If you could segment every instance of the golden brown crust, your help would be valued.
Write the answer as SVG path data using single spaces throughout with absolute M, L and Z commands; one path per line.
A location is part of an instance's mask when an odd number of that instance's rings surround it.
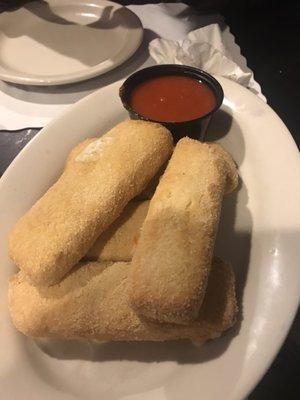
M 155 176 L 154 176 L 146 187 L 135 199 L 135 200 L 140 201 L 151 200 L 154 194 L 160 180 L 167 166 L 167 163 L 165 163 L 159 170 Z
M 219 145 L 202 143 L 188 138 L 184 138 L 178 142 L 165 173 L 162 177 L 151 202 L 147 216 L 141 230 L 140 238 L 132 260 L 131 287 L 130 297 L 132 307 L 141 315 L 149 319 L 161 322 L 188 324 L 197 318 L 204 296 L 208 278 L 224 192 L 233 188 L 237 182 L 237 173 L 232 158 Z
M 215 154 L 217 158 L 221 160 L 219 163 L 219 168 L 221 173 L 226 173 L 226 184 L 224 194 L 229 194 L 237 188 L 238 184 L 238 179 L 239 179 L 237 167 L 231 155 L 219 144 L 213 143 L 210 151 Z
M 12 259 L 35 285 L 49 285 L 59 282 L 72 267 L 76 263 L 83 257 L 96 239 L 121 213 L 128 202 L 145 188 L 147 184 L 172 153 L 172 138 L 170 132 L 161 125 L 140 121 L 124 121 L 100 138 L 90 143 L 75 157 L 75 162 L 69 159 L 63 173 L 59 179 L 44 195 L 18 222 L 11 233 L 9 239 L 9 252 Z
M 64 339 L 73 339 L 77 338 L 121 341 L 144 340 L 159 341 L 181 339 L 188 339 L 203 341 L 217 337 L 224 331 L 230 328 L 236 321 L 237 309 L 235 291 L 234 275 L 231 266 L 219 260 L 215 260 L 209 279 L 207 291 L 197 320 L 188 326 L 182 325 L 163 324 L 148 322 L 140 318 L 128 305 L 128 275 L 131 267 L 130 263 L 116 263 L 112 265 L 95 263 L 87 263 L 72 271 L 60 284 L 50 287 L 35 287 L 26 281 L 22 272 L 12 277 L 9 284 L 9 306 L 12 319 L 14 324 L 18 330 L 29 336 L 40 337 L 52 337 Z
M 91 143 L 95 142 L 95 141 L 100 138 L 87 138 L 74 147 L 69 154 L 66 162 L 65 169 L 72 166 L 75 161 L 76 157 Z
M 97 261 L 131 261 L 135 247 L 136 247 L 140 233 L 140 230 L 148 211 L 149 205 L 149 201 L 137 202 L 139 201 L 130 201 L 127 205 L 118 219 L 113 222 L 106 231 L 102 233 L 83 259 Z

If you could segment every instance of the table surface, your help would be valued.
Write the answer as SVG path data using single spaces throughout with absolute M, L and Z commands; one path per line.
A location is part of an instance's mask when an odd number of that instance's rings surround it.
M 300 67 L 300 42 L 299 38 L 300 20 L 300 4 L 292 0 L 287 0 L 279 5 L 275 1 L 254 1 L 240 2 L 232 1 L 223 6 L 221 10 L 244 55 L 248 62 L 248 66 L 255 72 L 255 78 L 260 84 L 269 104 L 283 120 L 292 134 L 296 143 L 300 147 L 300 112 L 300 99 L 298 92 L 300 85 L 299 73 Z M 296 399 L 299 387 L 298 379 L 300 346 L 300 313 L 298 313 L 291 330 L 282 348 L 268 372 L 250 396 L 248 400 L 286 399 L 284 400 Z M 0 176 L 18 153 L 31 139 L 39 131 L 35 129 L 27 129 L 13 132 L 0 131 Z M 185 2 L 195 5 L 195 12 L 203 12 L 203 4 L 194 0 Z M 143 1 L 132 1 L 129 3 L 142 3 Z M 221 2 L 215 1 L 219 7 Z

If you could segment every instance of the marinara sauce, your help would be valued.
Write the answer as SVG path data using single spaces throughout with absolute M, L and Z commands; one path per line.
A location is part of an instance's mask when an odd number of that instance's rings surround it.
M 175 75 L 164 75 L 157 77 L 151 78 L 139 84 L 131 93 L 130 104 L 131 108 L 139 114 L 153 120 L 163 122 L 182 122 L 199 118 L 206 115 L 214 109 L 216 105 L 216 99 L 214 94 L 208 85 L 192 78 L 173 74 Z

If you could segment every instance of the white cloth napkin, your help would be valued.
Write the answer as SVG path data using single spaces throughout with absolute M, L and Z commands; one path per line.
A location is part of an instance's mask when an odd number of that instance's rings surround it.
M 241 57 L 237 58 L 234 62 L 234 56 L 223 39 L 219 23 L 214 23 L 190 32 L 185 39 L 176 41 L 164 39 L 156 39 L 151 42 L 149 46 L 150 56 L 159 64 L 184 64 L 200 68 L 212 74 L 220 75 L 228 78 L 248 88 L 264 100 L 266 99 L 262 94 L 259 87 L 255 81 L 253 76 L 253 72 L 246 65 Z
M 243 69 L 246 69 L 246 60 L 241 56 L 239 48 L 236 44 L 233 36 L 219 15 L 199 15 L 186 4 L 175 2 L 177 3 L 159 4 L 133 5 L 128 7 L 140 17 L 144 28 L 144 43 L 134 56 L 122 65 L 104 75 L 82 82 L 69 85 L 52 87 L 41 87 L 14 85 L 0 81 L 0 129 L 14 130 L 29 127 L 43 127 L 52 119 L 63 112 L 65 108 L 99 88 L 126 77 L 138 69 L 155 64 L 155 60 L 149 56 L 148 44 L 154 39 L 160 38 L 169 41 L 169 46 L 176 41 L 192 40 L 194 34 L 190 32 L 202 27 L 203 32 L 207 33 L 205 46 L 212 45 L 222 52 L 226 48 L 226 57 L 229 57 Z M 252 78 L 250 87 L 260 93 L 260 87 Z M 158 43 L 168 45 L 164 42 L 155 42 L 151 44 L 151 51 L 155 59 L 159 56 L 153 54 L 153 46 L 158 47 Z M 215 24 L 223 27 L 218 35 L 212 28 Z M 208 30 L 203 30 L 208 25 Z M 162 61 L 162 51 L 160 57 Z

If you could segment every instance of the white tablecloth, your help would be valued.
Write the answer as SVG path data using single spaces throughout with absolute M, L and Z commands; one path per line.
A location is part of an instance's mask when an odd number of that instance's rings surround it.
M 142 22 L 145 30 L 143 43 L 135 55 L 122 65 L 104 75 L 82 82 L 63 86 L 45 87 L 23 86 L 10 84 L 0 81 L 0 129 L 6 129 L 10 130 L 28 127 L 42 127 L 59 114 L 69 105 L 77 101 L 93 91 L 125 77 L 129 75 L 136 70 L 154 64 L 154 60 L 149 56 L 148 45 L 151 40 L 158 37 L 174 40 L 183 39 L 191 30 L 214 23 L 222 23 L 222 41 L 230 51 L 233 60 L 247 70 L 245 58 L 241 55 L 240 50 L 228 28 L 220 15 L 200 15 L 184 3 L 134 5 L 128 7 L 138 15 Z M 260 92 L 260 86 L 256 83 L 257 91 Z

